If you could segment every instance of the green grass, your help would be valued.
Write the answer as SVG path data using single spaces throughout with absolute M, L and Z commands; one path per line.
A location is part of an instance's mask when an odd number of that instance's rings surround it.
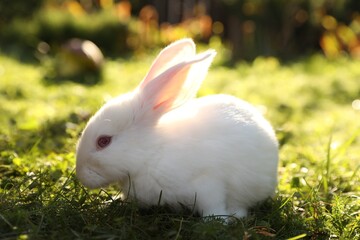
M 111 96 L 131 90 L 143 78 L 154 56 L 107 61 L 103 73 L 103 80 L 99 85 L 87 86 L 72 82 L 46 82 L 46 66 L 22 63 L 4 55 L 0 56 L 0 239 L 243 239 L 360 239 L 360 153 L 359 149 L 360 133 L 360 111 L 351 106 L 353 101 L 360 98 L 360 62 L 345 58 L 329 61 L 318 55 L 283 65 L 273 58 L 258 58 L 252 63 L 241 63 L 231 68 L 223 66 L 221 62 L 222 56 L 218 57 L 200 91 L 199 95 L 218 93 L 228 93 L 250 101 L 263 110 L 276 129 L 280 144 L 279 183 L 276 195 L 264 203 L 254 207 L 248 218 L 226 225 L 218 218 L 201 218 L 187 209 L 177 214 L 167 207 L 156 206 L 146 209 L 139 208 L 135 202 L 121 201 L 119 188 L 114 186 L 101 190 L 90 191 L 81 186 L 74 175 L 75 159 L 74 155 L 76 141 L 88 118 Z

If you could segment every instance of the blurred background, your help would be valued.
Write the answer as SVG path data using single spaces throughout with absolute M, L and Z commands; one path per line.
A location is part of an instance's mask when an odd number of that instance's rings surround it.
M 222 44 L 229 52 L 227 61 L 231 63 L 240 60 L 252 60 L 258 56 L 274 56 L 283 60 L 287 60 L 318 52 L 322 53 L 329 58 L 335 58 L 342 55 L 348 55 L 354 58 L 360 58 L 360 1 L 355 0 L 195 0 L 33 0 L 0 0 L 0 36 L 1 52 L 11 54 L 20 58 L 35 58 L 40 59 L 44 56 L 53 55 L 65 49 L 78 52 L 82 42 L 70 43 L 70 39 L 90 40 L 94 45 L 88 48 L 98 49 L 107 57 L 120 57 L 165 45 L 181 37 L 192 37 L 198 42 L 209 44 Z M 101 61 L 101 56 L 94 56 L 91 65 Z

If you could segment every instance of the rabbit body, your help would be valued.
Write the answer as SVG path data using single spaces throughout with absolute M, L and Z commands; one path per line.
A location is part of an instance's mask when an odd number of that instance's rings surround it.
M 150 131 L 150 139 L 158 139 L 155 146 L 144 146 L 144 149 L 154 149 L 149 153 L 151 161 L 143 166 L 135 176 L 130 177 L 131 184 L 127 180 L 122 188 L 130 190 L 129 196 L 135 196 L 139 201 L 150 205 L 158 203 L 161 191 L 161 201 L 177 207 L 179 202 L 190 207 L 195 206 L 196 210 L 204 215 L 235 215 L 239 217 L 245 216 L 248 207 L 272 195 L 276 186 L 277 162 L 278 153 L 275 136 L 270 125 L 253 106 L 232 96 L 222 95 L 214 95 L 197 99 L 191 102 L 183 107 L 164 116 L 156 127 L 144 131 Z M 148 161 L 145 156 L 144 162 Z
M 153 87 L 144 87 L 144 89 L 139 88 L 132 93 L 120 96 L 108 102 L 89 122 L 78 145 L 77 154 L 77 176 L 83 184 L 89 187 L 101 187 L 113 182 L 120 182 L 125 195 L 136 199 L 146 205 L 165 203 L 177 208 L 182 204 L 194 209 L 202 215 L 233 215 L 237 217 L 245 217 L 249 207 L 273 194 L 277 183 L 278 144 L 272 127 L 257 109 L 248 103 L 232 96 L 224 95 L 211 95 L 196 99 L 190 98 L 175 107 L 167 108 L 169 100 L 164 98 L 164 93 L 149 107 L 145 107 L 150 97 L 144 97 L 144 91 L 150 91 Z M 111 135 L 111 144 L 103 149 L 96 149 L 93 142 L 99 135 Z M 197 58 L 196 63 L 202 61 L 209 56 Z M 165 95 L 169 92 L 173 88 L 168 88 Z M 170 103 L 176 102 L 178 97 Z M 186 71 L 181 67 L 180 71 Z

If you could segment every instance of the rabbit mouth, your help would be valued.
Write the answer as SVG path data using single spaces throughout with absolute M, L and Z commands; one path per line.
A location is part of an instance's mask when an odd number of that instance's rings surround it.
M 92 189 L 97 188 L 103 187 L 107 185 L 108 184 L 108 180 L 101 175 L 100 173 L 95 170 L 91 168 L 87 167 L 88 168 L 84 168 L 77 172 L 77 176 L 82 184 L 87 187 Z

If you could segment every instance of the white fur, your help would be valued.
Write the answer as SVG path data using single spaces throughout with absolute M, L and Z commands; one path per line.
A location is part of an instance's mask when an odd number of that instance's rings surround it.
M 105 104 L 90 120 L 84 131 L 77 148 L 77 176 L 84 185 L 93 188 L 102 187 L 114 182 L 121 182 L 125 195 L 135 198 L 145 205 L 157 204 L 161 193 L 161 203 L 166 203 L 176 207 L 181 203 L 193 208 L 205 216 L 212 215 L 233 215 L 237 217 L 246 216 L 248 207 L 273 195 L 277 180 L 278 144 L 272 127 L 255 108 L 248 103 L 234 97 L 225 95 L 213 95 L 195 99 L 194 97 L 215 54 L 212 50 L 196 56 L 194 43 L 189 39 L 184 39 L 170 45 L 161 52 L 143 82 L 132 92 L 118 97 Z M 113 135 L 112 143 L 102 150 L 96 149 L 96 138 L 101 135 Z M 164 68 L 164 62 L 169 63 Z

